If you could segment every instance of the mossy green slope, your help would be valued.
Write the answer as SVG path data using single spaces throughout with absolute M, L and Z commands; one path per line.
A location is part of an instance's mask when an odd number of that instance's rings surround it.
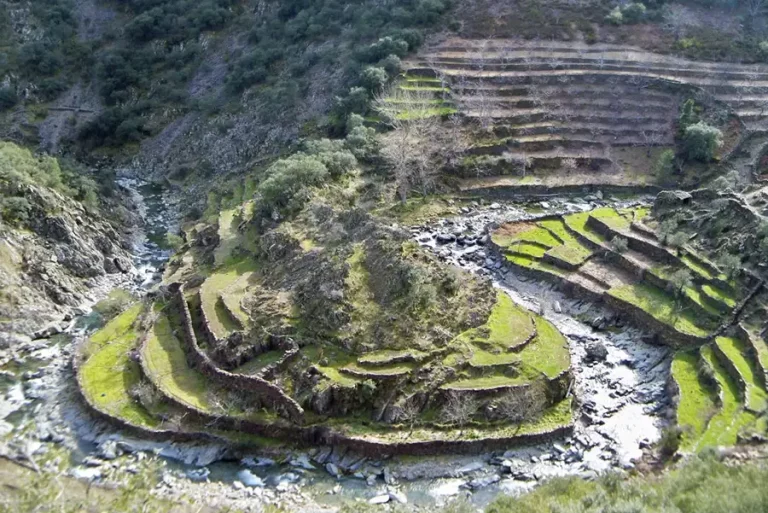
M 82 391 L 90 404 L 100 411 L 134 425 L 150 428 L 158 427 L 158 421 L 140 404 L 131 397 L 131 390 L 140 383 L 142 374 L 139 364 L 130 358 L 130 351 L 136 348 L 140 334 L 136 330 L 134 326 L 143 309 L 143 304 L 136 304 L 111 321 L 91 337 L 86 349 L 91 355 L 79 369 L 79 379 Z
M 677 423 L 682 431 L 681 450 L 688 451 L 694 449 L 699 439 L 705 432 L 710 418 L 717 412 L 717 404 L 715 400 L 715 391 L 706 386 L 699 375 L 699 351 L 682 351 L 675 354 L 671 368 L 672 376 L 677 384 L 679 391 L 679 396 L 677 410 Z

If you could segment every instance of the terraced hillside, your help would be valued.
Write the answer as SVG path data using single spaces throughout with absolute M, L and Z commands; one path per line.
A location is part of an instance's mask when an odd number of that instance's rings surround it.
M 673 146 L 680 102 L 692 96 L 711 107 L 727 135 L 722 154 L 745 178 L 750 177 L 765 149 L 768 94 L 768 69 L 764 66 L 695 62 L 618 45 L 506 40 L 467 40 L 451 38 L 408 62 L 409 87 L 437 90 L 457 107 L 460 114 L 476 120 L 489 134 L 469 150 L 458 172 L 468 178 L 486 177 L 466 182 L 464 187 L 472 189 L 496 184 L 535 183 L 557 176 L 557 184 L 601 183 L 621 185 L 640 185 L 654 182 L 649 172 L 661 149 Z M 437 76 L 439 88 L 434 81 L 419 82 L 419 76 L 424 80 Z M 487 178 L 508 175 L 503 180 Z
M 197 432 L 202 424 L 216 425 L 215 436 L 250 442 L 264 436 L 290 443 L 344 444 L 364 452 L 415 453 L 474 450 L 557 437 L 572 430 L 570 355 L 566 338 L 547 320 L 515 304 L 509 296 L 481 282 L 435 267 L 432 271 L 444 286 L 434 313 L 418 305 L 404 305 L 391 297 L 394 278 L 402 275 L 413 281 L 428 258 L 403 238 L 387 249 L 369 241 L 340 245 L 329 231 L 299 232 L 283 224 L 280 264 L 263 273 L 264 256 L 241 256 L 250 239 L 243 232 L 222 230 L 213 252 L 217 256 L 205 279 L 174 283 L 154 304 L 138 305 L 119 318 L 119 334 L 111 324 L 93 337 L 96 352 L 87 351 L 79 368 L 81 389 L 90 407 L 124 424 L 155 434 Z M 311 284 L 311 300 L 282 288 L 286 279 L 299 291 L 293 268 L 320 265 L 309 280 L 335 278 L 342 298 L 351 309 L 327 310 L 329 299 L 312 302 L 325 285 Z M 334 243 L 341 274 L 321 269 Z M 468 321 L 432 323 L 439 310 L 455 319 L 468 315 Z M 328 316 L 341 316 L 330 330 L 318 326 Z M 233 226 L 233 212 L 223 212 L 222 226 Z M 105 380 L 109 382 L 109 394 L 99 395 Z M 263 242 L 274 251 L 276 238 Z M 183 268 L 170 273 L 183 278 Z M 462 327 L 452 335 L 448 328 Z
M 603 207 L 589 211 L 527 222 L 502 224 L 491 233 L 492 242 L 509 265 L 524 273 L 555 282 L 576 297 L 602 302 L 636 325 L 655 335 L 658 341 L 679 348 L 672 365 L 671 393 L 677 407 L 677 423 L 681 429 L 681 451 L 695 451 L 716 445 L 734 445 L 739 437 L 764 432 L 767 401 L 765 369 L 768 347 L 760 336 L 738 324 L 743 311 L 764 315 L 764 294 L 759 292 L 763 283 L 749 274 L 729 279 L 714 264 L 685 244 L 677 248 L 663 243 L 656 234 L 658 224 L 647 207 L 619 210 Z

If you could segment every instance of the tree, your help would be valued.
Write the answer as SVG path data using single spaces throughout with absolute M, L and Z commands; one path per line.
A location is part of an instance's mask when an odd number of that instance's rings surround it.
M 663 184 L 673 183 L 676 181 L 676 177 L 679 167 L 673 150 L 664 150 L 659 156 L 654 167 L 654 172 L 658 181 Z
M 419 185 L 425 194 L 432 185 L 432 176 L 436 168 L 433 164 L 434 143 L 438 134 L 438 118 L 434 111 L 434 96 L 428 92 L 407 90 L 394 86 L 374 100 L 374 107 L 392 130 L 383 139 L 381 154 L 390 165 L 394 173 L 399 198 L 404 204 L 413 185 Z
M 718 129 L 701 121 L 689 126 L 685 130 L 683 136 L 683 150 L 688 159 L 708 162 L 714 159 L 717 150 L 722 144 L 722 132 Z
M 683 133 L 690 126 L 698 122 L 699 118 L 695 107 L 695 103 L 693 99 L 689 99 L 682 105 L 681 113 L 679 118 L 679 122 L 680 132 Z
M 441 411 L 441 417 L 442 421 L 448 424 L 462 426 L 466 425 L 477 412 L 479 408 L 479 406 L 474 398 L 467 394 L 461 394 L 455 391 L 451 391 L 448 395 Z
M 325 165 L 314 157 L 303 154 L 298 154 L 285 159 L 281 159 L 275 162 L 267 171 L 268 176 L 258 187 L 263 207 L 269 210 L 282 210 L 295 211 L 300 209 L 308 198 L 308 187 L 320 185 L 330 175 Z
M 385 87 L 389 78 L 385 69 L 377 67 L 369 66 L 364 69 L 361 75 L 361 82 L 366 89 L 372 93 L 377 93 Z
M 547 402 L 546 391 L 544 383 L 540 380 L 536 380 L 523 390 L 510 391 L 498 399 L 495 403 L 496 414 L 503 420 L 514 423 L 520 423 L 533 421 L 539 418 L 543 412 Z
M 672 293 L 677 297 L 681 297 L 683 294 L 685 289 L 689 288 L 693 282 L 690 272 L 686 269 L 678 269 L 671 274 L 668 279 L 669 283 L 670 291 Z

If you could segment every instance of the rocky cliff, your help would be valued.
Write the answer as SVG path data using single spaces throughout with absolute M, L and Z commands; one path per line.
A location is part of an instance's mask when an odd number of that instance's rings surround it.
M 83 306 L 99 299 L 116 283 L 130 278 L 133 268 L 127 235 L 119 232 L 114 221 L 107 220 L 98 206 L 89 206 L 76 199 L 77 194 L 56 176 L 60 171 L 55 159 L 34 157 L 30 152 L 10 143 L 0 143 L 0 320 L 0 335 L 5 343 L 11 343 L 17 335 L 33 335 L 37 331 L 52 325 L 58 328 Z M 112 204 L 109 208 L 113 213 L 128 218 L 132 217 L 123 206 Z

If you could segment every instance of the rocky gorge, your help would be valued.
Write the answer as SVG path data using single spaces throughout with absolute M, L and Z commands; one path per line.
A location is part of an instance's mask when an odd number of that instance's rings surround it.
M 468 494 L 480 506 L 501 490 L 518 493 L 549 477 L 566 475 L 595 476 L 608 470 L 631 469 L 658 437 L 669 420 L 670 406 L 664 392 L 669 372 L 669 351 L 642 343 L 643 332 L 622 324 L 613 314 L 587 302 L 568 299 L 549 285 L 527 279 L 505 268 L 486 251 L 487 233 L 500 222 L 535 218 L 542 215 L 585 210 L 608 202 L 593 196 L 589 198 L 554 198 L 535 205 L 508 203 L 467 204 L 459 216 L 409 228 L 414 239 L 446 261 L 491 278 L 497 287 L 517 302 L 545 316 L 568 337 L 575 378 L 572 393 L 578 399 L 574 435 L 555 442 L 479 455 L 419 459 L 415 462 L 402 458 L 375 460 L 337 448 L 251 452 L 211 443 L 149 442 L 116 432 L 111 425 L 92 418 L 68 383 L 73 379 L 68 363 L 73 345 L 92 330 L 82 317 L 66 339 L 37 340 L 15 348 L 16 363 L 31 369 L 13 377 L 8 374 L 5 395 L 10 410 L 5 415 L 8 435 L 24 426 L 35 426 L 23 439 L 8 437 L 2 453 L 31 462 L 46 459 L 45 452 L 74 451 L 76 465 L 68 471 L 74 477 L 101 482 L 118 482 L 140 468 L 147 452 L 158 454 L 169 462 L 156 492 L 164 496 L 197 498 L 212 504 L 225 504 L 259 511 L 264 504 L 273 503 L 322 509 L 356 497 L 373 503 L 404 502 L 422 507 Z M 135 254 L 135 266 L 143 271 L 132 282 L 143 291 L 150 290 L 165 259 L 163 251 L 146 239 Z M 153 231 L 167 229 L 156 224 L 173 217 L 156 211 L 164 196 L 145 197 L 147 229 Z M 135 183 L 124 183 L 138 191 Z

